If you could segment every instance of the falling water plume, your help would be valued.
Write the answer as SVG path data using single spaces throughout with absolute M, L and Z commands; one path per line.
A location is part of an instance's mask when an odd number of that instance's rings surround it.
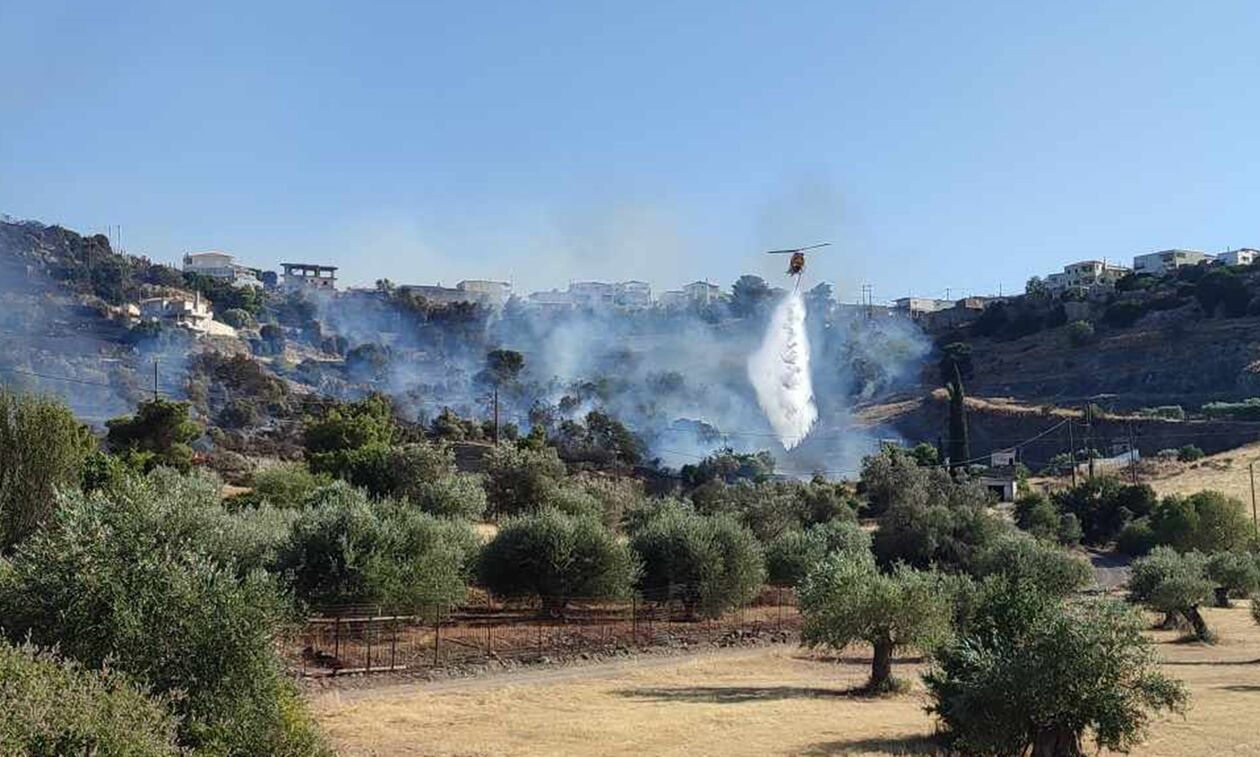
M 810 372 L 810 350 L 805 328 L 805 307 L 801 295 L 794 290 L 776 307 L 761 346 L 748 360 L 748 374 L 762 409 L 784 448 L 790 450 L 799 444 L 810 431 L 817 419 L 818 413 L 814 402 Z

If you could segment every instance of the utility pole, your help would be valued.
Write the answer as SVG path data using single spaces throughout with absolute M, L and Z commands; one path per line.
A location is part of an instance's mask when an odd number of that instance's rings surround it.
M 1092 404 L 1087 402 L 1085 406 L 1086 430 L 1086 444 L 1088 459 L 1088 463 L 1089 479 L 1095 478 L 1095 465 L 1093 443 L 1093 430 L 1092 426 L 1093 418 L 1093 409 Z
M 155 357 L 153 361 L 153 398 L 156 403 L 159 395 L 159 363 L 158 358 Z
M 499 443 L 499 417 L 498 384 L 496 383 L 493 389 L 493 444 L 497 447 Z
M 1131 481 L 1135 486 L 1138 482 L 1136 450 L 1134 436 L 1133 424 L 1131 420 L 1128 423 L 1128 439 L 1131 477 Z
M 1249 471 L 1253 517 L 1253 530 L 1260 535 L 1260 524 L 1257 520 L 1256 490 L 1255 486 L 1254 469 L 1255 464 L 1254 460 L 1249 463 Z
M 1075 448 L 1073 430 L 1073 421 L 1069 415 L 1067 423 L 1069 439 L 1069 451 L 1072 481 L 1073 488 L 1077 485 L 1077 469 L 1075 453 Z

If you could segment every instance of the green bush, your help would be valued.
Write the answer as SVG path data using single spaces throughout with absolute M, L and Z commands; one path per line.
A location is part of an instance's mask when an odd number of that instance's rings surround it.
M 258 322 L 249 311 L 239 308 L 230 308 L 221 312 L 219 316 L 219 320 L 228 325 L 238 329 L 252 329 L 258 327 Z
M 1131 556 L 1141 556 L 1146 554 L 1157 545 L 1156 537 L 1151 528 L 1149 518 L 1141 518 L 1128 522 L 1121 531 L 1117 538 L 1117 548 L 1122 552 Z
M 180 753 L 175 741 L 176 723 L 160 701 L 152 700 L 123 676 L 111 671 L 90 671 L 29 646 L 15 647 L 0 640 L 0 753 L 8 755 L 132 755 L 139 757 L 150 755 L 176 755 Z
M 1209 556 L 1206 566 L 1206 575 L 1215 585 L 1217 606 L 1228 607 L 1230 597 L 1239 598 L 1246 597 L 1260 588 L 1260 557 L 1247 552 L 1219 552 Z
M 768 579 L 772 584 L 780 586 L 794 586 L 800 583 L 812 569 L 828 555 L 834 552 L 871 552 L 871 536 L 855 523 L 841 520 L 815 525 L 806 530 L 794 529 L 783 533 L 766 546 L 765 557 Z
M 1061 517 L 1057 509 L 1047 496 L 1040 492 L 1032 492 L 1022 497 L 1016 502 L 1015 513 L 1016 524 L 1021 529 L 1041 540 L 1057 541 Z
M 1104 545 L 1116 539 L 1123 528 L 1133 518 L 1147 515 L 1153 508 L 1157 500 L 1154 490 L 1146 484 L 1128 485 L 1111 476 L 1096 476 L 1085 480 L 1073 488 L 1053 493 L 1052 499 L 1060 512 L 1073 514 L 1078 518 L 1083 534 L 1083 539 L 1087 544 Z
M 293 526 L 291 536 L 278 555 L 277 567 L 288 579 L 297 598 L 310 603 L 323 605 L 372 603 L 392 608 L 429 611 L 464 600 L 469 566 L 476 548 L 476 537 L 466 523 L 439 519 L 401 503 L 371 500 L 342 482 L 317 491 Z
M 729 609 L 743 605 L 755 597 L 765 581 L 765 568 L 762 550 L 752 532 L 729 516 L 702 516 L 677 506 L 663 509 L 632 536 L 631 546 L 644 566 L 638 584 L 644 597 L 656 600 L 668 598 L 680 600 L 689 616 L 717 617 Z
M 1150 514 L 1150 525 L 1155 543 L 1171 546 L 1180 551 L 1199 550 L 1207 553 L 1245 549 L 1251 541 L 1253 530 L 1243 504 L 1238 500 L 1215 491 L 1203 491 L 1186 497 L 1171 495 L 1164 498 Z
M 394 441 L 397 433 L 391 400 L 381 395 L 371 395 L 357 402 L 332 407 L 320 418 L 307 420 L 304 431 L 304 444 L 308 454 L 328 453 L 356 449 L 371 445 L 388 445 Z
M 1143 634 L 1139 616 L 1115 601 L 1074 602 L 1047 596 L 1027 586 L 999 582 L 988 585 L 969 631 L 937 651 L 936 664 L 924 677 L 931 703 L 929 710 L 941 720 L 942 735 L 951 753 L 986 755 L 1083 755 L 1082 739 L 1090 733 L 1099 749 L 1127 751 L 1140 742 L 1153 713 L 1162 710 L 1182 711 L 1188 698 L 1184 687 L 1160 673 L 1152 644 Z
M 881 573 L 868 553 L 834 553 L 811 571 L 799 590 L 800 607 L 804 619 L 803 638 L 806 644 L 841 650 L 854 641 L 864 641 L 874 648 L 871 676 L 867 686 L 870 691 L 883 691 L 893 686 L 891 669 L 893 653 L 899 648 L 910 646 L 929 652 L 946 639 L 950 633 L 951 598 L 940 577 L 933 572 L 920 572 L 899 564 L 891 573 Z
M 459 519 L 474 521 L 483 518 L 487 505 L 487 496 L 478 475 L 457 473 L 440 477 L 432 481 L 415 484 L 411 489 L 408 496 L 412 503 L 423 511 L 439 517 Z
M 559 490 L 567 469 L 553 448 L 533 449 L 502 445 L 494 448 L 485 458 L 485 487 L 492 516 L 501 517 L 534 512 L 549 506 Z
M 1109 326 L 1124 328 L 1131 326 L 1146 313 L 1146 307 L 1140 303 L 1126 300 L 1113 303 L 1104 312 L 1103 319 Z
M 549 507 L 537 513 L 515 517 L 506 521 L 495 536 L 483 549 L 478 562 L 478 581 L 496 595 L 510 599 L 538 597 L 548 613 L 561 613 L 569 600 L 628 596 L 637 575 L 638 568 L 632 551 L 595 517 L 569 515 Z
M 193 453 L 190 443 L 202 434 L 202 428 L 189 417 L 190 403 L 169 400 L 162 397 L 140 402 L 135 416 L 116 418 L 106 422 L 108 430 L 107 441 L 112 450 L 140 453 L 148 456 L 148 467 L 160 465 L 187 471 L 191 466 Z
M 263 503 L 267 503 L 275 507 L 288 509 L 301 507 L 306 499 L 316 490 L 331 483 L 329 475 L 313 473 L 302 463 L 281 463 L 253 473 L 252 492 L 232 498 L 228 504 L 238 506 L 256 506 Z
M 257 570 L 240 578 L 235 571 L 199 553 L 195 517 L 176 517 L 185 511 L 178 488 L 151 486 L 120 495 L 66 496 L 50 526 L 28 539 L 12 559 L 8 578 L 0 583 L 0 612 L 8 637 L 59 648 L 61 653 L 95 669 L 107 663 L 160 695 L 173 694 L 172 709 L 180 718 L 178 734 L 180 745 L 212 753 L 259 754 L 321 754 L 324 749 L 275 653 L 275 636 L 287 613 L 274 580 Z
M 1093 571 L 1088 563 L 1069 554 L 1061 549 L 1022 535 L 1012 535 L 1001 539 L 979 554 L 972 573 L 980 578 L 997 575 L 1034 587 L 1040 592 L 1056 596 L 1066 596 L 1090 584 L 1093 578 Z
M 1203 413 L 1210 418 L 1242 420 L 1260 420 L 1260 398 L 1253 397 L 1239 402 L 1213 402 L 1205 403 L 1201 408 Z
M 57 490 L 78 485 L 84 464 L 97 445 L 88 429 L 77 421 L 68 407 L 56 399 L 19 395 L 0 386 L 0 555 L 28 536 L 51 516 Z
M 1146 407 L 1138 410 L 1138 414 L 1146 417 L 1172 419 L 1173 420 L 1184 420 L 1186 416 L 1185 410 L 1179 405 L 1167 405 L 1165 406 Z
M 1086 346 L 1093 343 L 1096 339 L 1095 329 L 1090 322 L 1082 320 L 1078 320 L 1070 323 L 1065 327 L 1065 334 L 1070 345 L 1074 347 L 1079 347 Z
M 1189 463 L 1198 461 L 1206 456 L 1203 450 L 1193 444 L 1187 444 L 1177 450 L 1177 459 L 1181 462 Z

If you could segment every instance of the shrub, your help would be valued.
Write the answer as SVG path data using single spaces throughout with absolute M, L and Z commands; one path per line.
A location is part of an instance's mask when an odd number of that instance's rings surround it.
M 537 597 L 541 599 L 544 611 L 553 614 L 562 612 L 570 598 L 606 598 L 627 596 L 637 575 L 637 565 L 631 550 L 594 517 L 573 516 L 548 508 L 537 513 L 515 517 L 505 522 L 480 555 L 477 571 L 479 582 L 498 596 L 511 599 Z
M 1219 552 L 1209 556 L 1206 566 L 1206 576 L 1214 583 L 1217 606 L 1224 607 L 1230 606 L 1229 598 L 1234 597 L 1245 597 L 1260 588 L 1260 560 L 1253 554 L 1242 552 Z
M 222 312 L 219 317 L 222 322 L 237 329 L 252 329 L 258 327 L 258 322 L 249 311 L 239 308 L 231 308 Z
M 1186 416 L 1185 410 L 1179 405 L 1166 405 L 1164 406 L 1146 407 L 1138 410 L 1138 414 L 1146 417 L 1172 419 L 1173 420 L 1184 420 Z
M 1147 517 L 1128 522 L 1121 531 L 1117 538 L 1117 548 L 1122 552 L 1131 556 L 1141 556 L 1146 554 L 1158 544 Z
M 420 483 L 413 488 L 409 495 L 412 502 L 423 511 L 439 517 L 460 519 L 473 521 L 478 520 L 484 515 L 487 505 L 487 498 L 479 476 L 459 473 L 440 477 L 434 481 Z
M 307 420 L 304 431 L 304 445 L 309 454 L 324 453 L 355 449 L 371 445 L 387 445 L 394 441 L 397 432 L 391 400 L 381 395 L 371 395 L 357 402 L 332 407 L 320 418 Z
M 555 496 L 566 471 L 565 467 L 553 448 L 531 449 L 503 445 L 494 448 L 486 457 L 485 486 L 491 514 L 498 517 L 534 512 L 547 507 Z
M 1187 497 L 1172 495 L 1164 498 L 1150 515 L 1150 522 L 1155 544 L 1169 545 L 1180 551 L 1198 550 L 1205 552 L 1240 550 L 1246 547 L 1251 539 L 1252 527 L 1241 502 L 1217 492 L 1203 491 Z
M 1067 513 L 1060 516 L 1058 535 L 1058 539 L 1060 544 L 1071 547 L 1079 546 L 1083 537 L 1083 532 L 1078 517 L 1072 513 Z
M 1203 450 L 1193 444 L 1187 444 L 1177 450 L 1177 459 L 1181 462 L 1188 463 L 1197 461 L 1206 456 Z
M 1110 326 L 1121 328 L 1126 328 L 1131 326 L 1146 313 L 1146 308 L 1140 303 L 1126 300 L 1113 303 L 1104 311 L 1103 320 Z
M 1127 485 L 1110 476 L 1098 476 L 1087 479 L 1071 489 L 1055 492 L 1052 498 L 1061 512 L 1074 514 L 1078 519 L 1083 533 L 1083 539 L 1087 544 L 1104 545 L 1116 539 L 1122 529 L 1131 519 L 1149 514 L 1157 499 L 1153 489 L 1145 484 Z
M 1017 526 L 1038 539 L 1049 541 L 1057 540 L 1061 517 L 1054 505 L 1044 493 L 1034 492 L 1021 497 L 1016 503 L 1015 516 Z
M 702 516 L 681 507 L 665 507 L 632 535 L 631 546 L 644 566 L 637 585 L 647 599 L 680 599 L 689 616 L 719 617 L 726 610 L 745 604 L 757 595 L 765 579 L 764 559 L 761 548 L 752 533 L 729 516 Z
M 969 570 L 976 555 L 1007 531 L 1008 527 L 1000 517 L 990 512 L 987 506 L 988 494 L 975 483 L 954 483 L 944 471 L 938 469 L 930 472 L 929 478 L 914 490 L 902 492 L 887 512 L 874 536 L 873 550 L 881 565 L 889 567 L 900 561 L 917 568 L 939 567 L 943 569 L 965 571 Z
M 909 645 L 929 652 L 948 635 L 951 612 L 950 598 L 936 573 L 916 571 L 900 564 L 890 573 L 881 573 L 869 553 L 837 553 L 828 557 L 807 576 L 799 591 L 800 608 L 804 618 L 803 639 L 810 646 L 822 645 L 839 650 L 858 640 L 868 643 L 874 648 L 871 676 L 866 689 L 876 693 L 894 686 L 891 673 L 892 655 L 896 649 Z
M 49 518 L 54 508 L 56 490 L 77 485 L 84 463 L 96 445 L 88 429 L 77 421 L 68 407 L 55 399 L 18 395 L 0 386 L 0 555 L 24 539 Z
M 1183 686 L 1160 673 L 1151 642 L 1142 634 L 1141 621 L 1131 610 L 1114 601 L 1067 602 L 1019 585 L 1000 583 L 989 585 L 970 630 L 937 652 L 936 664 L 924 677 L 931 703 L 928 710 L 940 718 L 947 747 L 961 754 L 1006 755 L 1081 755 L 1084 735 L 1090 732 L 1099 749 L 1127 751 L 1140 741 L 1153 711 L 1182 711 L 1188 698 Z
M 1211 402 L 1203 404 L 1201 409 L 1204 414 L 1211 418 L 1221 418 L 1239 420 L 1260 420 L 1260 398 L 1252 397 L 1239 402 Z
M 95 669 L 107 663 L 160 695 L 179 694 L 171 703 L 177 716 L 179 744 L 210 753 L 265 754 L 310 754 L 324 751 L 292 685 L 287 681 L 274 651 L 274 636 L 286 613 L 273 579 L 257 571 L 243 577 L 199 553 L 191 518 L 177 517 L 184 511 L 180 488 L 147 485 L 122 496 L 69 496 L 62 502 L 51 525 L 28 539 L 12 560 L 7 580 L 0 582 L 0 617 L 6 618 L 4 631 L 12 639 L 28 638 L 42 646 L 57 646 L 60 652 Z
M 116 451 L 130 451 L 149 455 L 149 467 L 160 465 L 187 471 L 191 465 L 193 453 L 189 443 L 202 434 L 202 428 L 189 418 L 189 403 L 157 398 L 140 402 L 135 416 L 116 418 L 108 421 L 107 443 Z
M 1065 328 L 1065 334 L 1070 345 L 1074 347 L 1082 347 L 1093 343 L 1096 338 L 1095 330 L 1093 326 L 1090 322 L 1081 320 L 1070 322 Z
M 331 479 L 327 475 L 312 473 L 303 463 L 281 463 L 258 471 L 253 474 L 253 487 L 250 493 L 236 496 L 228 503 L 240 506 L 267 503 L 278 508 L 299 508 L 315 490 L 330 483 Z
M 90 671 L 29 646 L 14 647 L 0 640 L 0 727 L 0 753 L 11 755 L 51 755 L 86 754 L 147 756 L 180 754 L 175 742 L 175 721 L 160 702 L 150 699 L 124 676 L 111 671 Z
M 394 501 L 368 501 L 363 494 L 340 482 L 315 493 L 310 507 L 294 522 L 291 538 L 281 551 L 277 563 L 299 599 L 318 604 L 374 603 L 393 608 L 430 610 L 464 600 L 469 565 L 476 548 L 476 537 L 465 523 L 442 520 Z
M 1086 586 L 1092 581 L 1093 573 L 1088 563 L 1069 554 L 1057 547 L 1020 535 L 1013 535 L 999 540 L 980 554 L 977 559 L 973 574 L 981 578 L 992 575 L 1000 575 L 1012 580 L 1029 585 L 1048 595 L 1066 596 Z
M 767 573 L 770 583 L 781 586 L 794 586 L 800 583 L 812 569 L 828 555 L 834 552 L 848 552 L 870 553 L 871 537 L 853 522 L 839 520 L 828 523 L 815 525 L 806 530 L 793 529 L 782 534 L 767 545 L 765 556 Z

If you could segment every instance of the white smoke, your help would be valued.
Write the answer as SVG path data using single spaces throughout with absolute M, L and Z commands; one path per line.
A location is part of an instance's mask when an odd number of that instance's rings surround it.
M 761 346 L 748 360 L 748 374 L 762 409 L 784 448 L 790 450 L 799 444 L 810 431 L 819 416 L 814 400 L 810 372 L 810 349 L 805 327 L 805 305 L 799 292 L 792 292 L 775 308 Z

